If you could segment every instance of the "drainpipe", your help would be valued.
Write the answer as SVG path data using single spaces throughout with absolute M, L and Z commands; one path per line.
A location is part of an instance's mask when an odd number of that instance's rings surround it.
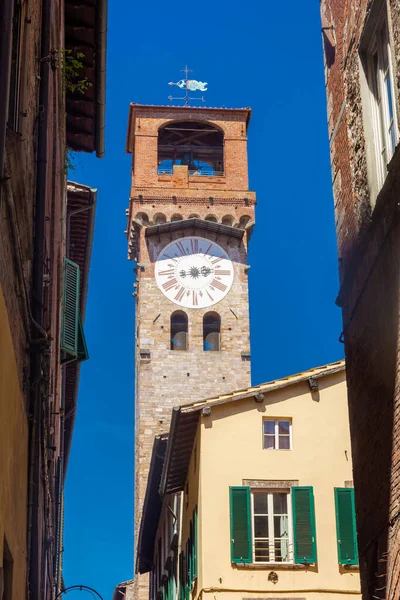
M 11 68 L 12 46 L 13 12 L 14 4 L 14 0 L 2 0 L 0 8 L 0 181 L 4 176 L 5 148 L 8 113 Z
M 48 151 L 49 101 L 50 75 L 51 68 L 49 59 L 51 44 L 50 38 L 53 7 L 53 0 L 43 0 L 42 9 L 40 82 L 38 116 L 37 160 L 33 258 L 32 279 L 32 315 L 36 323 L 43 327 L 43 281 L 45 254 L 45 218 Z M 41 377 L 41 353 L 42 347 L 38 345 L 31 350 L 31 387 L 29 451 L 29 476 L 28 488 L 29 492 L 28 505 L 28 563 L 29 575 L 28 580 L 30 600 L 40 600 L 42 588 L 41 574 L 43 565 L 43 541 L 42 537 L 44 516 L 40 508 L 41 470 L 42 410 Z M 32 331 L 32 337 L 37 336 L 37 331 Z

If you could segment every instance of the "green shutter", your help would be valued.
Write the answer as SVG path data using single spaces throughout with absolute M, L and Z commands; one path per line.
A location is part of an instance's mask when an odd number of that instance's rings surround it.
M 358 565 L 358 554 L 356 528 L 355 506 L 354 497 L 354 490 L 351 488 L 335 488 L 335 498 L 336 520 L 337 533 L 338 559 L 339 564 Z
M 192 559 L 192 555 L 191 538 L 189 537 L 186 543 L 187 566 L 187 581 L 189 589 L 191 590 L 193 578 Z M 192 522 L 190 522 L 190 532 L 191 534 L 192 526 Z
M 308 486 L 292 487 L 292 500 L 293 518 L 294 540 L 294 559 L 295 563 L 309 564 L 317 562 L 316 541 L 315 512 L 314 503 L 313 488 Z
M 182 550 L 179 556 L 179 591 L 178 596 L 179 600 L 184 600 L 185 596 L 184 572 L 184 563 L 183 552 Z
M 78 324 L 78 336 L 77 357 L 77 361 L 81 362 L 88 359 L 89 357 L 86 342 L 82 323 L 80 314 L 79 313 Z
M 250 497 L 250 487 L 230 487 L 230 523 L 231 545 L 231 563 L 252 563 L 252 557 L 251 522 Z
M 64 257 L 63 278 L 62 314 L 61 349 L 68 354 L 76 358 L 78 353 L 79 308 L 80 273 L 79 266 L 75 263 Z
M 198 575 L 198 536 L 197 513 L 197 505 L 193 511 L 193 579 L 197 579 Z

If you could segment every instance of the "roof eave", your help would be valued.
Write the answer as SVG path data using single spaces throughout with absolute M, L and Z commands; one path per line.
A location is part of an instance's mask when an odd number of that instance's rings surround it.
M 107 39 L 108 0 L 99 0 L 99 6 L 97 26 L 98 54 L 96 58 L 96 78 L 98 83 L 97 87 L 96 104 L 96 121 L 95 126 L 96 136 L 95 145 L 96 157 L 103 158 L 105 154 L 105 124 L 106 102 L 106 61 Z

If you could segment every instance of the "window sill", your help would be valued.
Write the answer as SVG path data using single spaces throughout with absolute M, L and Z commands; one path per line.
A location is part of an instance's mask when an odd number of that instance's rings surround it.
M 354 571 L 358 572 L 359 570 L 359 565 L 355 565 L 351 564 L 352 565 L 346 564 L 339 564 L 340 567 L 344 572 L 349 571 Z
M 232 563 L 232 567 L 234 568 L 252 570 L 306 570 L 315 565 L 312 563 L 308 564 L 292 563 Z

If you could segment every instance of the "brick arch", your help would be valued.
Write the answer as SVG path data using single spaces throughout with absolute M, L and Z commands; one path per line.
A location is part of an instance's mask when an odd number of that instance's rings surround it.
M 166 223 L 167 219 L 166 215 L 164 213 L 158 212 L 159 213 L 155 213 L 153 217 L 153 221 L 155 225 L 159 225 L 165 223 Z
M 187 166 L 190 173 L 197 175 L 213 175 L 224 172 L 224 147 L 225 131 L 219 126 L 214 123 L 199 119 L 188 119 L 183 116 L 180 120 L 167 121 L 158 127 L 157 152 L 158 174 L 172 174 L 174 166 Z
M 173 215 L 172 213 L 170 220 L 171 222 L 176 221 L 182 221 L 183 219 L 183 215 L 179 213 L 174 213 Z
M 242 215 L 240 218 L 238 228 L 245 229 L 248 224 L 252 221 L 252 219 L 251 215 Z
M 235 218 L 233 215 L 227 214 L 222 217 L 221 222 L 224 225 L 233 226 L 235 222 Z
M 209 214 L 205 216 L 204 220 L 217 223 L 218 221 L 218 219 L 216 215 L 214 214 Z
M 138 212 L 135 216 L 134 218 L 136 222 L 140 223 L 142 225 L 148 225 L 149 223 L 149 216 L 144 212 Z

